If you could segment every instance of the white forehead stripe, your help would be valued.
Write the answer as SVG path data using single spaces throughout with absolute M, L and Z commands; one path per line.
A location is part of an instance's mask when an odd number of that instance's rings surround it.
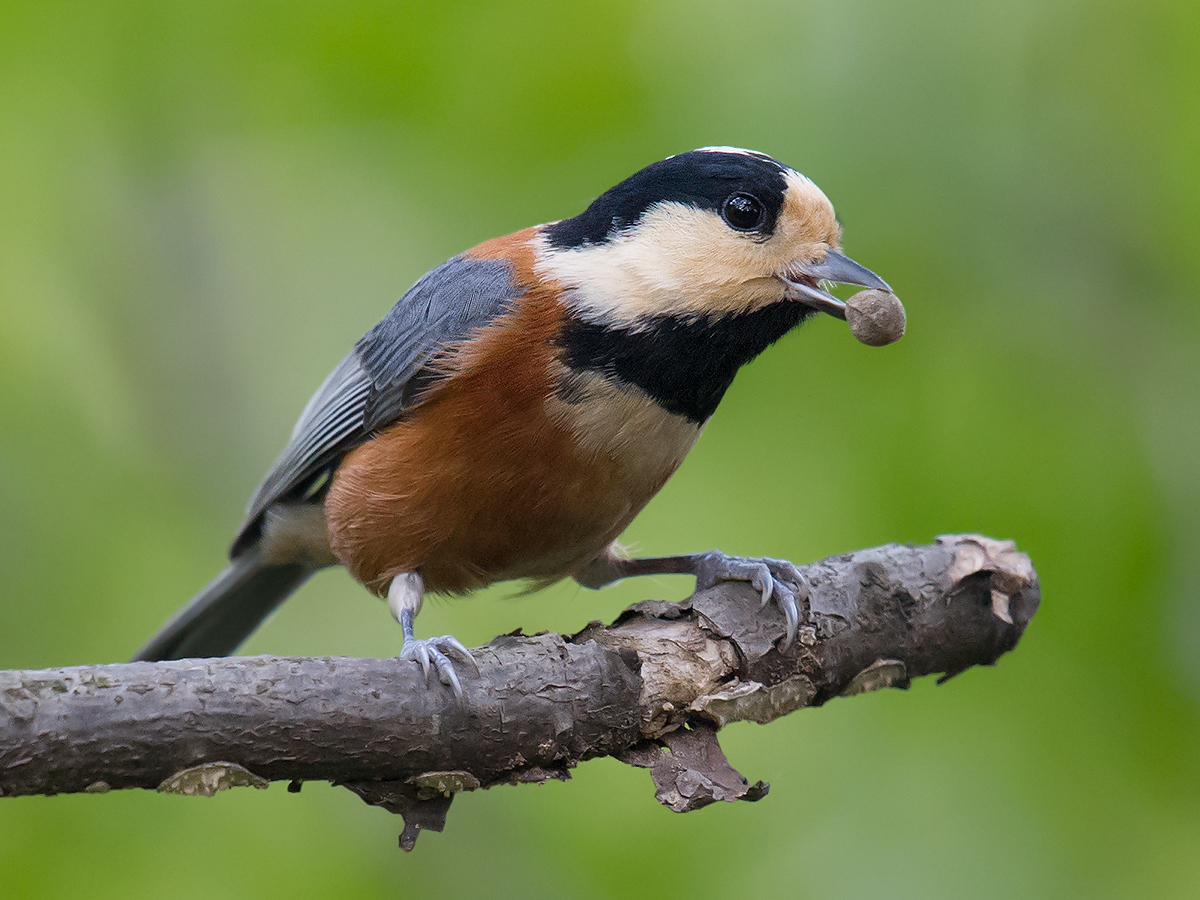
M 796 170 L 788 168 L 785 176 L 790 190 L 797 191 L 798 196 L 819 198 L 820 201 L 832 207 L 832 205 L 822 190 L 809 178 Z
M 697 148 L 697 152 L 725 153 L 743 155 L 766 159 L 773 159 L 766 154 L 748 149 L 728 146 L 705 146 L 707 147 Z
M 720 153 L 745 156 L 774 164 L 787 171 L 792 171 L 769 155 L 760 152 L 748 149 L 729 146 L 706 146 L 689 152 Z M 672 159 L 685 154 L 674 154 L 666 159 Z

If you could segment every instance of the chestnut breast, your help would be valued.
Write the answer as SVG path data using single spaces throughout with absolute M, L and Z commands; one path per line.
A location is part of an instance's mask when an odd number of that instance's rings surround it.
M 463 344 L 453 358 L 454 371 L 427 400 L 346 456 L 334 475 L 325 503 L 331 550 L 356 578 L 377 593 L 385 592 L 392 577 L 404 571 L 421 571 L 429 590 L 459 593 L 512 577 L 554 581 L 588 564 L 619 535 L 682 461 L 700 433 L 700 425 L 665 410 L 640 389 L 593 373 L 570 370 L 559 359 L 558 337 L 564 318 L 557 287 L 544 282 L 527 292 L 516 307 Z M 472 252 L 481 255 L 492 249 L 486 244 Z

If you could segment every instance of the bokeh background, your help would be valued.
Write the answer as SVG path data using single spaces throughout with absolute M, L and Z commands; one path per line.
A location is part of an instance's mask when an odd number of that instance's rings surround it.
M 121 661 L 219 567 L 245 501 L 311 391 L 348 348 L 423 271 L 479 240 L 578 212 L 597 194 L 650 161 L 696 146 L 727 143 L 765 150 L 815 178 L 837 205 L 849 253 L 887 278 L 908 305 L 909 336 L 886 350 L 861 347 L 834 320 L 812 322 L 744 370 L 685 467 L 631 527 L 626 540 L 648 554 L 720 548 L 805 561 L 854 548 L 970 530 L 1019 541 L 1042 575 L 1045 602 L 1021 646 L 996 668 L 829 704 L 768 726 L 734 725 L 723 740 L 733 764 L 773 785 L 767 800 L 675 816 L 655 804 L 648 774 L 608 760 L 584 764 L 572 782 L 459 796 L 443 835 L 424 835 L 412 856 L 395 849 L 400 821 L 330 786 L 231 792 L 209 801 L 139 793 L 0 800 L 0 896 L 97 898 L 790 896 L 802 898 L 1200 897 L 1200 307 L 1200 7 L 1193 2 L 919 2 L 563 3 L 6 2 L 0 4 L 0 668 Z M 593 593 L 565 585 L 515 600 L 507 588 L 426 609 L 421 627 L 478 644 L 507 629 L 575 630 L 640 598 L 685 596 L 688 580 L 658 578 Z M 394 655 L 401 640 L 385 609 L 338 571 L 319 575 L 245 646 L 257 653 Z

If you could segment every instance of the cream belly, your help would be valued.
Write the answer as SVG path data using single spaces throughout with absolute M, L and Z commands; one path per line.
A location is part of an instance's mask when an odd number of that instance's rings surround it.
M 501 580 L 524 578 L 552 581 L 569 575 L 591 561 L 613 541 L 672 474 L 700 434 L 700 427 L 662 409 L 640 390 L 618 386 L 595 374 L 565 373 L 558 392 L 511 390 L 502 378 L 479 383 L 486 373 L 478 370 L 455 379 L 440 395 L 347 456 L 335 475 L 326 502 L 330 543 L 335 556 L 367 587 L 382 594 L 395 574 L 419 570 L 431 591 L 464 592 Z
M 703 427 L 667 411 L 640 389 L 615 382 L 591 371 L 563 374 L 562 389 L 546 401 L 546 413 L 551 420 L 562 424 L 572 435 L 577 455 L 585 465 L 611 466 L 614 492 L 641 500 L 637 509 L 650 499 L 681 463 L 701 434 Z

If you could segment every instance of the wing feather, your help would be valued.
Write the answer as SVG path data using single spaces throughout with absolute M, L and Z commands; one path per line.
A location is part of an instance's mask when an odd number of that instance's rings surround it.
M 383 319 L 357 342 L 353 350 L 337 365 L 307 403 L 294 428 L 290 440 L 250 500 L 245 522 L 230 552 L 234 557 L 258 539 L 263 513 L 274 503 L 299 497 L 351 450 L 436 391 L 437 375 L 425 367 L 442 348 L 465 339 L 507 311 L 523 292 L 511 264 L 504 260 L 476 260 L 460 255 L 433 269 L 414 284 Z M 405 390 L 415 378 L 422 385 L 419 392 Z

